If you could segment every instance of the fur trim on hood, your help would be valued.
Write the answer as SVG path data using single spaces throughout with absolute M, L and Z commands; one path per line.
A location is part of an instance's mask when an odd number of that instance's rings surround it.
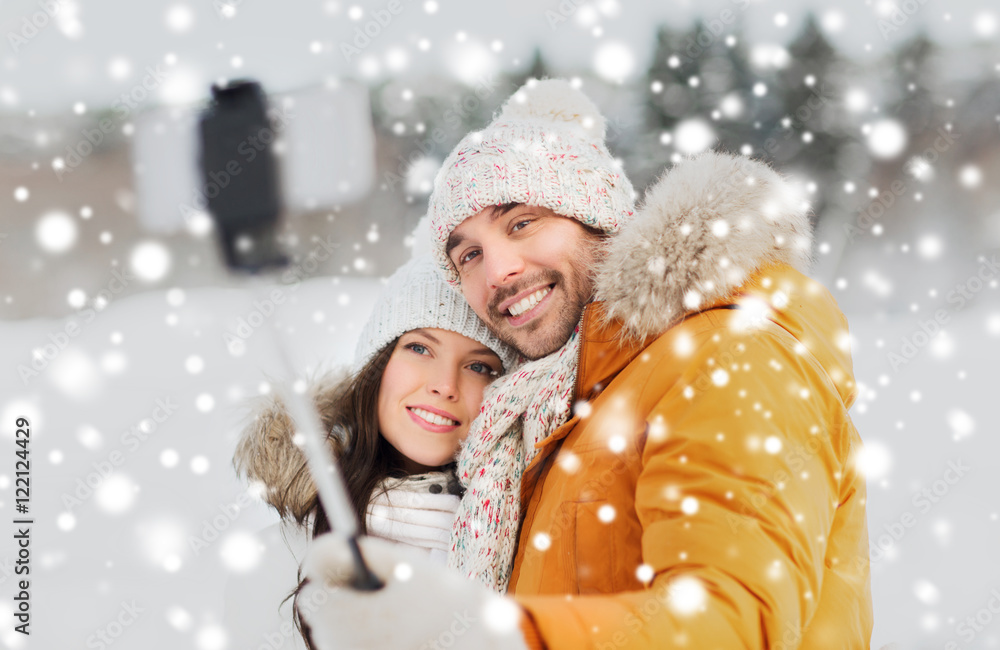
M 756 270 L 770 263 L 785 263 L 803 272 L 809 268 L 812 230 L 807 216 L 809 205 L 780 175 L 764 163 L 726 153 L 708 152 L 677 163 L 647 191 L 643 206 L 607 245 L 607 255 L 596 272 L 596 298 L 606 302 L 606 317 L 623 321 L 622 337 L 639 340 L 662 333 L 680 316 L 729 295 Z
M 315 502 L 317 491 L 307 469 L 305 456 L 292 439 L 294 432 L 290 415 L 281 399 L 273 395 L 259 397 L 250 406 L 254 418 L 243 430 L 233 458 L 233 463 L 237 473 L 251 483 L 261 484 L 264 489 L 263 498 L 284 519 L 293 518 L 300 524 L 304 523 L 309 510 Z M 320 415 L 325 431 L 330 432 L 333 426 L 332 407 L 339 395 L 348 387 L 350 376 L 345 372 L 332 372 L 310 384 L 311 397 Z M 341 449 L 338 439 L 328 436 L 327 441 L 332 454 L 339 457 Z
M 803 271 L 808 267 L 811 235 L 805 200 L 796 196 L 781 176 L 765 164 L 740 156 L 710 152 L 678 163 L 647 191 L 643 208 L 608 242 L 607 255 L 596 271 L 597 299 L 606 301 L 606 315 L 624 321 L 623 336 L 639 339 L 662 333 L 677 317 L 733 293 L 754 271 L 770 263 L 783 262 Z M 291 420 L 280 399 L 269 395 L 258 400 L 253 421 L 245 427 L 234 456 L 234 467 L 249 481 L 262 483 L 266 489 L 265 500 L 283 517 L 303 522 L 316 497 L 316 489 L 306 469 L 304 456 L 293 442 Z M 325 375 L 310 386 L 326 432 L 332 429 L 332 404 L 348 384 L 345 372 Z M 339 442 L 329 437 L 331 452 L 339 455 Z

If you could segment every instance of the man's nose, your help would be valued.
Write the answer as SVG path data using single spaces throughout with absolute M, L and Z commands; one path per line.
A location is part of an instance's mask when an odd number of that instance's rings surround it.
M 491 250 L 483 252 L 487 269 L 487 280 L 490 286 L 495 288 L 509 283 L 516 279 L 524 270 L 525 266 L 523 258 L 513 245 L 495 244 Z

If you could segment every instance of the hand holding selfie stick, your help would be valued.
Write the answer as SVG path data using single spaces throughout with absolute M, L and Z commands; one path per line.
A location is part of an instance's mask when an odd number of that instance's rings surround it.
M 283 269 L 290 260 L 281 252 L 276 235 L 281 210 L 276 163 L 270 148 L 259 149 L 256 144 L 261 141 L 271 142 L 274 135 L 266 112 L 266 98 L 259 83 L 239 80 L 222 87 L 212 85 L 213 99 L 200 120 L 201 170 L 209 211 L 215 223 L 227 266 L 231 272 L 255 275 L 263 271 Z M 293 387 L 294 368 L 277 335 L 271 334 L 288 382 L 277 387 L 305 443 L 301 446 L 321 503 L 329 517 L 333 532 L 345 538 L 352 554 L 354 569 L 351 587 L 368 591 L 380 589 L 384 584 L 369 568 L 360 552 L 356 519 L 338 466 L 326 447 L 322 423 L 306 392 Z M 260 299 L 267 299 L 266 285 L 259 276 L 252 284 Z M 246 153 L 250 145 L 258 149 L 252 159 Z

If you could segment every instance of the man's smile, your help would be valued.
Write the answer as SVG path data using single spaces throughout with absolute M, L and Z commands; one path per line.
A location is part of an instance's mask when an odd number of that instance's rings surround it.
M 517 327 L 537 317 L 546 309 L 557 283 L 553 283 L 537 286 L 521 292 L 501 303 L 496 311 L 510 326 Z

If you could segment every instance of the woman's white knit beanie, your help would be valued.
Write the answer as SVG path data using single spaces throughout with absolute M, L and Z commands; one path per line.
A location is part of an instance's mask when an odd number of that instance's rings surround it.
M 458 274 L 444 251 L 451 232 L 466 219 L 490 206 L 517 203 L 540 206 L 608 233 L 616 233 L 634 211 L 634 194 L 632 186 L 605 146 L 606 121 L 591 100 L 565 80 L 553 79 L 540 81 L 532 79 L 507 100 L 498 117 L 482 131 L 472 132 L 462 139 L 445 161 L 436 178 L 429 205 L 435 260 L 452 286 L 458 286 Z
M 425 217 L 420 223 L 415 234 L 414 257 L 395 272 L 389 279 L 360 335 L 355 354 L 354 369 L 359 371 L 385 346 L 404 333 L 417 328 L 437 328 L 459 333 L 481 343 L 496 353 L 503 364 L 504 372 L 511 370 L 518 358 L 515 350 L 495 337 L 467 303 L 464 297 L 447 283 L 438 271 L 430 254 L 428 225 Z

